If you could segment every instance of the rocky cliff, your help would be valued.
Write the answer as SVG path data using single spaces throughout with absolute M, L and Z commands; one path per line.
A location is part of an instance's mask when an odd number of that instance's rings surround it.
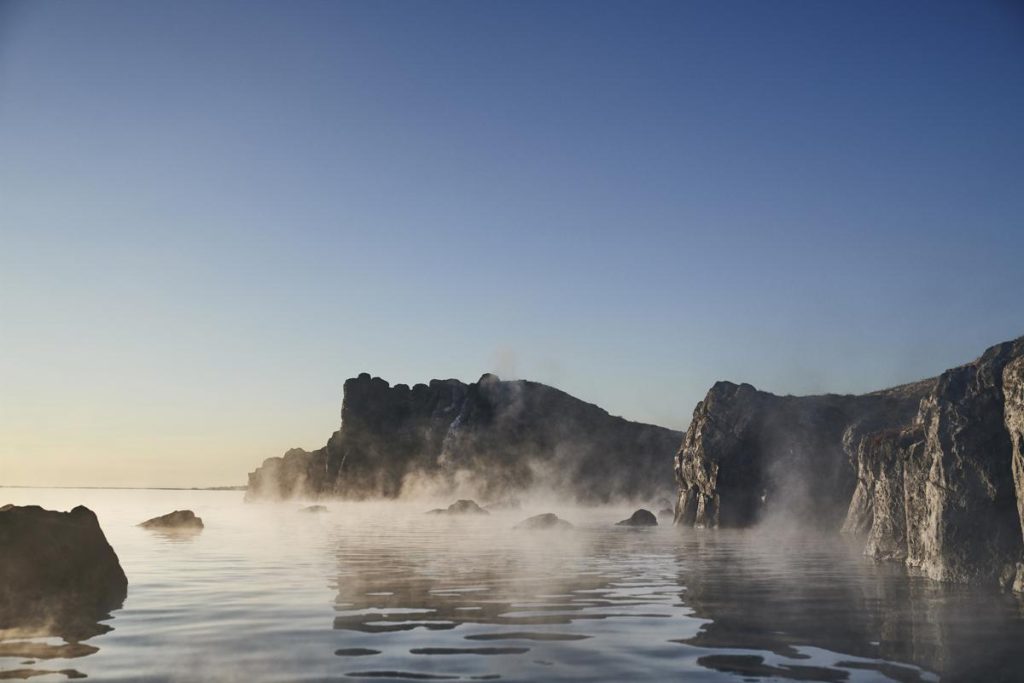
M 671 494 L 671 460 L 682 434 L 669 429 L 627 421 L 551 387 L 530 381 L 502 381 L 489 373 L 472 385 L 449 379 L 412 386 L 394 385 L 365 373 L 345 382 L 340 428 L 322 449 L 310 452 L 294 448 L 282 458 L 271 458 L 249 476 L 247 499 L 300 496 L 315 497 L 338 496 L 347 498 L 394 497 L 423 490 L 440 494 L 467 490 L 484 500 L 495 500 L 514 492 L 538 487 L 583 502 L 602 502 L 618 498 L 649 499 Z
M 796 520 L 839 531 L 864 541 L 866 555 L 896 561 L 936 580 L 1024 587 L 1024 528 L 1024 342 L 1023 338 L 989 348 L 979 359 L 929 380 L 861 396 L 777 396 L 743 385 L 719 382 L 698 405 L 674 464 L 680 490 L 675 523 L 698 526 L 747 526 L 771 517 L 775 512 L 790 512 Z

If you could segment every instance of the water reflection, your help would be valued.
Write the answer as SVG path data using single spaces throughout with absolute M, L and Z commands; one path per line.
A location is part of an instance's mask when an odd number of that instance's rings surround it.
M 37 616 L 41 612 L 31 609 L 23 609 L 6 604 L 0 611 L 0 679 L 25 679 L 46 674 L 59 674 L 69 678 L 84 678 L 85 674 L 67 666 L 74 663 L 62 660 L 73 660 L 96 653 L 99 648 L 85 642 L 94 637 L 111 631 L 113 627 L 101 622 L 111 617 L 107 613 L 69 605 L 62 609 L 49 611 L 44 619 Z M 33 615 L 27 618 L 22 615 Z
M 339 537 L 335 629 L 346 634 L 337 655 L 360 664 L 345 672 L 349 676 L 395 678 L 499 676 L 507 680 L 635 680 L 685 676 L 727 680 L 758 678 L 825 681 L 888 680 L 904 683 L 938 680 L 1019 680 L 1024 660 L 1018 644 L 1024 641 L 1024 623 L 1019 603 L 1011 597 L 932 583 L 868 561 L 838 540 L 802 536 L 761 538 L 753 534 L 655 529 L 639 533 L 594 526 L 565 531 L 519 534 L 496 528 L 493 520 L 437 529 L 422 525 L 407 537 Z
M 770 676 L 800 680 L 845 680 L 856 672 L 869 671 L 890 680 L 912 682 L 941 676 L 943 680 L 1020 681 L 1024 663 L 1019 643 L 1024 642 L 1024 624 L 1019 603 L 1012 597 L 909 577 L 892 565 L 875 565 L 836 539 L 793 537 L 757 539 L 753 534 L 719 532 L 689 535 L 679 549 L 681 599 L 694 609 L 694 615 L 708 620 L 695 636 L 679 642 L 710 649 L 761 650 L 774 656 L 723 654 L 702 657 L 698 663 L 714 670 L 748 676 Z M 851 655 L 861 661 L 838 660 L 822 668 L 819 650 Z

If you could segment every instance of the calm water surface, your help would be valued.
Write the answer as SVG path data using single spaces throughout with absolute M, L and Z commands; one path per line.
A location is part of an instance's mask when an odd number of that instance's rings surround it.
M 631 509 L 553 509 L 577 526 L 571 531 L 511 531 L 519 519 L 551 508 L 455 518 L 424 515 L 424 504 L 328 503 L 328 513 L 302 513 L 300 503 L 244 504 L 241 492 L 0 489 L 0 501 L 66 510 L 83 503 L 95 511 L 129 578 L 128 600 L 90 633 L 62 638 L 59 624 L 49 637 L 26 638 L 0 631 L 0 679 L 33 675 L 32 681 L 60 681 L 80 674 L 97 681 L 203 681 L 460 680 L 542 681 L 797 680 L 842 681 L 1024 680 L 1024 610 L 1014 597 L 940 586 L 869 562 L 835 541 L 760 533 L 704 532 L 663 527 L 635 530 L 612 526 Z M 184 507 L 194 510 L 207 524 L 198 535 L 171 535 L 136 528 L 146 518 Z

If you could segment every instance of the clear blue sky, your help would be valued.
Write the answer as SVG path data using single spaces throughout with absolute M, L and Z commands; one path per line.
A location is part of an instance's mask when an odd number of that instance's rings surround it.
M 1024 14 L 1019 2 L 587 2 L 4 2 L 0 12 L 0 483 L 222 484 L 242 482 L 246 470 L 291 446 L 318 447 L 337 425 L 342 380 L 365 370 L 407 384 L 449 375 L 471 381 L 485 371 L 546 381 L 626 417 L 684 428 L 696 403 L 715 379 L 746 381 L 777 393 L 860 392 L 927 376 L 974 357 L 991 343 L 1024 334 Z

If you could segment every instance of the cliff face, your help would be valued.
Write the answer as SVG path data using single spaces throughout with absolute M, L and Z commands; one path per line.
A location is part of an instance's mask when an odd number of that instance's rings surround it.
M 310 452 L 294 449 L 281 458 L 271 458 L 249 476 L 248 498 L 306 496 L 339 496 L 347 498 L 393 497 L 423 489 L 436 493 L 468 488 L 483 499 L 495 499 L 537 486 L 582 502 L 601 502 L 619 498 L 650 498 L 671 495 L 671 455 L 682 436 L 680 432 L 624 420 L 551 387 L 528 381 L 505 382 L 490 374 L 469 385 L 455 380 L 434 380 L 428 385 L 394 385 L 365 374 L 345 382 L 341 429 L 333 434 L 324 448 Z
M 740 526 L 753 524 L 772 512 L 773 504 L 796 511 L 798 519 L 841 531 L 864 541 L 866 554 L 876 558 L 900 561 L 929 577 L 945 581 L 1024 586 L 1022 519 L 1024 506 L 1024 344 L 1024 338 L 990 347 L 977 361 L 944 372 L 938 378 L 862 396 L 778 397 L 744 385 L 716 384 L 698 407 L 675 463 L 680 495 L 676 513 L 677 523 L 704 526 Z
M 908 418 L 909 409 L 928 387 L 926 382 L 861 396 L 828 395 L 803 397 L 779 396 L 760 391 L 748 384 L 717 382 L 698 405 L 675 462 L 675 472 L 680 491 L 675 523 L 705 527 L 748 526 L 775 514 L 788 514 L 823 527 L 835 527 L 843 518 L 857 482 L 856 463 L 849 457 L 847 444 L 857 442 L 865 431 L 890 428 Z

